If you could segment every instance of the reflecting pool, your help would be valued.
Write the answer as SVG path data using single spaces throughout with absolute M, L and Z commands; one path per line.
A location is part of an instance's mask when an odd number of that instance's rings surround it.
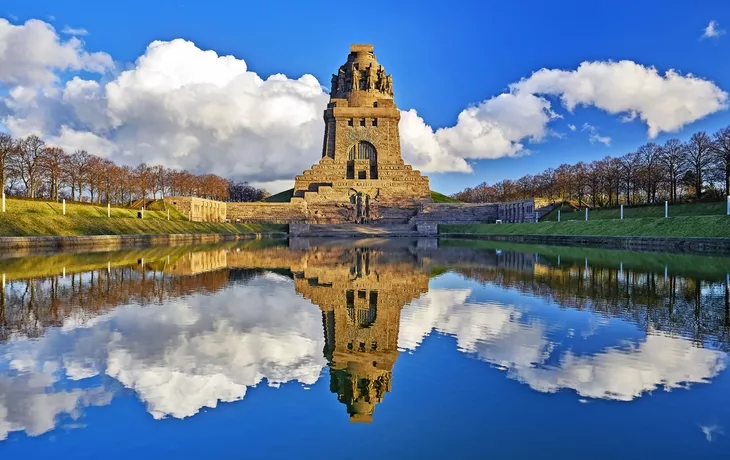
M 0 458 L 187 458 L 346 459 L 621 458 L 727 458 L 730 453 L 730 275 L 730 258 L 431 239 L 307 240 L 255 241 L 191 247 L 157 247 L 125 251 L 47 254 L 7 254 L 0 257 Z

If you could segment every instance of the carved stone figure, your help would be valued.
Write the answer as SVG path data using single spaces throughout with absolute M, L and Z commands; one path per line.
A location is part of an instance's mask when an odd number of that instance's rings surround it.
M 392 87 L 392 75 L 388 75 L 386 78 L 386 84 L 385 91 L 388 95 L 393 96 Z
M 385 83 L 384 72 L 382 65 L 381 67 L 380 65 L 377 71 L 377 85 L 376 89 L 379 91 L 383 92 L 385 87 Z
M 342 94 L 344 92 L 345 88 L 345 78 L 346 78 L 344 69 L 340 68 L 338 74 L 337 88 L 337 92 L 338 94 Z
M 336 74 L 332 74 L 331 83 L 331 89 L 330 93 L 333 94 L 337 94 L 338 92 L 338 77 Z
M 353 90 L 359 90 L 360 88 L 360 83 L 361 75 L 359 70 L 355 69 L 354 68 L 352 74 Z

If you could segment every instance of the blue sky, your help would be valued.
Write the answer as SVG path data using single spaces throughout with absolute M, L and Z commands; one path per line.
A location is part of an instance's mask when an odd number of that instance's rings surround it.
M 327 2 L 318 3 L 280 2 L 268 4 L 248 2 L 128 1 L 120 4 L 88 1 L 6 0 L 0 8 L 0 15 L 17 24 L 32 18 L 46 21 L 60 31 L 64 26 L 86 29 L 90 34 L 81 37 L 88 52 L 108 52 L 119 68 L 130 67 L 152 41 L 185 38 L 200 48 L 246 60 L 249 69 L 264 78 L 279 72 L 293 79 L 310 73 L 327 87 L 331 73 L 344 61 L 350 43 L 373 43 L 380 62 L 393 74 L 397 103 L 402 110 L 413 109 L 434 129 L 453 126 L 461 110 L 507 91 L 508 86 L 542 68 L 574 70 L 584 61 L 630 60 L 647 67 L 655 67 L 662 74 L 670 69 L 711 81 L 725 91 L 730 90 L 730 65 L 727 61 L 729 35 L 701 40 L 703 29 L 714 19 L 721 29 L 730 25 L 730 4 L 722 1 L 678 2 L 641 1 L 587 2 L 572 1 L 464 2 L 433 3 L 403 1 L 395 3 Z M 532 153 L 514 158 L 469 160 L 473 173 L 428 173 L 435 189 L 449 194 L 468 186 L 534 173 L 560 164 L 623 154 L 649 140 L 646 124 L 638 120 L 629 123 L 596 107 L 577 108 L 570 114 L 554 96 L 549 96 L 553 110 L 564 118 L 551 121 L 548 128 L 562 137 L 548 136 L 540 142 L 524 144 Z M 675 133 L 662 133 L 655 139 L 662 142 L 671 137 L 687 138 L 696 130 L 714 131 L 730 123 L 727 110 L 721 110 L 686 125 Z M 586 122 L 611 139 L 610 145 L 589 141 L 589 132 L 581 129 Z M 569 123 L 578 128 L 571 132 Z

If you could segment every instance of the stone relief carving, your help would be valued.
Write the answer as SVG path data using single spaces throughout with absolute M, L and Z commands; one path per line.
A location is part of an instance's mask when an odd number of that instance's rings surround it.
M 354 65 L 344 65 L 340 67 L 337 74 L 332 74 L 331 81 L 331 94 L 335 97 L 342 97 L 348 92 L 357 90 L 374 91 L 379 91 L 392 97 L 392 76 L 386 74 L 385 70 L 381 65 L 371 64 L 364 70 L 360 70 Z

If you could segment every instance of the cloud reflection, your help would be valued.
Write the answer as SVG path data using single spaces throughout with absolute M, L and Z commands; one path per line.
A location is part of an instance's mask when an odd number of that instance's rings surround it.
M 403 309 L 399 347 L 414 351 L 426 336 L 434 331 L 456 337 L 458 349 L 505 370 L 508 376 L 542 392 L 555 392 L 561 389 L 571 389 L 583 397 L 628 401 L 659 388 L 667 390 L 686 387 L 694 383 L 706 383 L 726 367 L 727 355 L 721 351 L 698 347 L 684 338 L 655 334 L 648 335 L 639 343 L 623 342 L 594 354 L 579 354 L 561 348 L 560 344 L 548 339 L 548 327 L 542 319 L 528 318 L 524 310 L 513 305 L 469 302 L 470 290 L 455 290 L 433 289 L 421 298 Z
M 78 380 L 106 374 L 136 392 L 154 418 L 192 416 L 204 407 L 216 407 L 218 401 L 228 402 L 243 399 L 247 388 L 265 381 L 272 385 L 295 381 L 309 386 L 317 381 L 326 362 L 322 354 L 323 343 L 321 313 L 317 307 L 296 295 L 289 279 L 271 275 L 209 295 L 196 295 L 148 308 L 130 305 L 118 308 L 89 323 L 48 330 L 46 335 L 37 341 L 13 341 L 3 346 L 4 355 L 15 376 L 0 380 L 0 411 L 0 436 L 20 429 L 33 436 L 52 429 L 60 414 L 76 414 L 78 408 L 97 402 L 91 396 L 103 391 L 100 387 L 90 390 L 54 391 L 53 384 L 61 379 Z M 44 378 L 28 386 L 28 380 L 36 380 Z M 51 371 L 39 373 L 43 368 Z

